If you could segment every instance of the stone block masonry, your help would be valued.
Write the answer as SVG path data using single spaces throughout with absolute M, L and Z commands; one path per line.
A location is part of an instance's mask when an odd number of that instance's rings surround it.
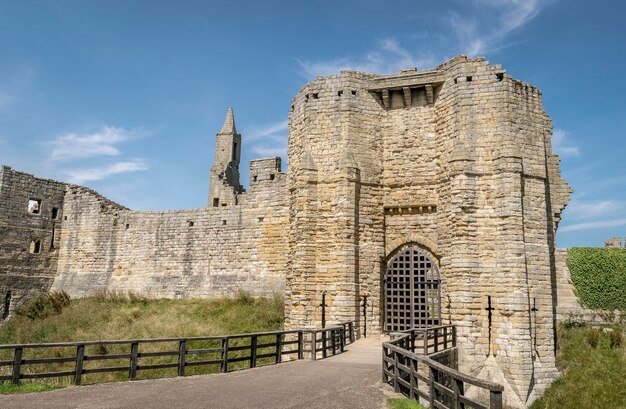
M 571 190 L 559 173 L 559 159 L 551 147 L 552 122 L 542 107 L 541 92 L 533 86 L 512 78 L 505 70 L 480 58 L 456 57 L 430 70 L 405 70 L 390 76 L 347 71 L 307 83 L 293 100 L 289 114 L 288 173 L 282 173 L 280 158 L 259 159 L 250 163 L 250 188 L 247 193 L 239 182 L 240 151 L 245 138 L 236 131 L 234 112 L 229 109 L 222 129 L 217 133 L 215 157 L 209 175 L 210 184 L 207 208 L 176 211 L 132 211 L 86 188 L 37 178 L 3 167 L 1 179 L 0 290 L 23 298 L 32 292 L 57 289 L 79 298 L 101 290 L 133 291 L 158 297 L 208 297 L 234 294 L 241 289 L 259 296 L 285 292 L 285 329 L 321 326 L 323 296 L 328 324 L 355 320 L 372 335 L 424 325 L 451 324 L 458 327 L 459 369 L 505 385 L 504 402 L 513 408 L 527 407 L 558 375 L 555 365 L 555 322 L 561 310 L 563 274 L 556 270 L 564 264 L 555 248 L 555 233 Z

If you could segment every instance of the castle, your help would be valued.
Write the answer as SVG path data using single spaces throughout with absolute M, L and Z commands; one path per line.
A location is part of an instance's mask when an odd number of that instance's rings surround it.
M 321 326 L 321 301 L 325 298 L 328 323 L 354 320 L 374 334 L 420 326 L 452 323 L 458 327 L 459 369 L 505 385 L 505 400 L 510 406 L 524 407 L 535 399 L 558 374 L 555 364 L 555 328 L 560 278 L 555 240 L 556 229 L 572 190 L 559 174 L 559 159 L 551 150 L 551 120 L 543 110 L 540 90 L 510 77 L 499 65 L 491 65 L 482 58 L 456 57 L 430 70 L 409 69 L 389 76 L 347 71 L 310 82 L 294 97 L 289 114 L 288 172 L 282 172 L 280 157 L 251 161 L 249 191 L 241 186 L 239 171 L 242 136 L 237 132 L 233 110 L 228 111 L 223 128 L 218 131 L 207 208 L 177 211 L 132 211 L 87 188 L 36 177 L 3 167 L 0 173 L 0 294 L 5 298 L 5 315 L 17 305 L 43 290 L 64 290 L 74 297 L 86 296 L 100 289 L 131 291 L 158 297 L 203 297 L 229 295 L 241 289 L 256 295 L 285 294 L 285 328 Z

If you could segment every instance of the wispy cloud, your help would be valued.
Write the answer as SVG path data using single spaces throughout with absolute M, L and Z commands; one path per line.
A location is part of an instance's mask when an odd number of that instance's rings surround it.
M 621 218 L 617 219 L 605 220 L 599 221 L 587 222 L 565 225 L 559 228 L 559 232 L 568 232 L 586 230 L 594 229 L 605 228 L 617 227 L 626 225 L 626 218 Z
M 539 14 L 548 1 L 532 0 L 480 0 L 471 4 L 475 7 L 483 9 L 483 20 L 476 17 L 467 17 L 467 13 L 453 13 L 450 18 L 450 24 L 455 31 L 460 43 L 461 50 L 468 55 L 480 55 L 501 48 L 502 42 L 509 34 L 527 24 Z M 468 13 L 475 16 L 480 13 Z
M 378 43 L 374 48 L 363 56 L 359 57 L 341 57 L 329 60 L 315 61 L 304 61 L 298 60 L 300 71 L 303 77 L 309 79 L 318 76 L 337 74 L 342 70 L 349 70 L 376 73 L 385 73 L 396 72 L 403 68 L 411 67 L 424 68 L 429 67 L 435 64 L 436 59 L 433 55 L 427 54 L 415 54 L 400 45 L 396 39 L 390 38 L 386 38 Z
M 100 130 L 93 133 L 82 134 L 70 133 L 60 135 L 51 142 L 52 150 L 50 157 L 51 161 L 64 162 L 98 156 L 117 156 L 121 154 L 120 150 L 117 145 L 139 136 L 140 132 L 116 127 L 105 126 Z
M 620 210 L 624 208 L 623 203 L 612 200 L 584 201 L 574 198 L 567 208 L 568 213 L 577 218 L 584 218 L 595 217 L 609 214 Z
M 69 179 L 71 183 L 81 184 L 86 182 L 102 180 L 110 176 L 130 172 L 143 171 L 147 170 L 149 167 L 143 159 L 132 159 L 134 160 L 116 162 L 102 167 L 82 168 L 66 169 L 62 171 Z
M 580 153 L 580 148 L 569 141 L 569 134 L 565 131 L 559 128 L 555 128 L 553 133 L 552 140 L 553 150 L 561 156 L 566 157 L 578 156 Z
M 287 137 L 288 121 L 284 120 L 251 128 L 243 133 L 246 140 L 251 143 L 251 149 L 255 154 L 266 157 L 271 156 L 280 156 L 284 158 L 286 157 L 287 145 Z

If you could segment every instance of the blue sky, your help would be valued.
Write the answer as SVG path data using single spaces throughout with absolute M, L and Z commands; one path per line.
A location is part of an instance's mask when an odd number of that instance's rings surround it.
M 347 68 L 387 74 L 406 67 L 430 68 L 458 54 L 483 55 L 492 63 L 501 64 L 509 73 L 542 89 L 545 109 L 555 122 L 554 146 L 562 157 L 562 173 L 576 191 L 563 217 L 558 238 L 559 246 L 601 246 L 606 238 L 626 235 L 626 7 L 623 1 L 510 0 L 440 1 L 397 0 L 271 1 L 138 1 L 0 0 L 0 163 L 41 176 L 80 183 L 134 209 L 172 209 L 205 207 L 208 188 L 208 172 L 213 154 L 215 133 L 220 129 L 228 106 L 234 106 L 238 130 L 243 134 L 242 180 L 247 185 L 249 159 L 285 153 L 287 134 L 286 121 L 291 99 L 308 80 Z

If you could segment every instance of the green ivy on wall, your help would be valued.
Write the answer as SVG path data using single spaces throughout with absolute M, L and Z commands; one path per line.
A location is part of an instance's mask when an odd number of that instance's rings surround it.
M 571 248 L 568 252 L 567 264 L 578 296 L 582 304 L 590 308 L 596 309 L 613 310 L 617 309 L 626 311 L 626 249 L 614 248 Z

